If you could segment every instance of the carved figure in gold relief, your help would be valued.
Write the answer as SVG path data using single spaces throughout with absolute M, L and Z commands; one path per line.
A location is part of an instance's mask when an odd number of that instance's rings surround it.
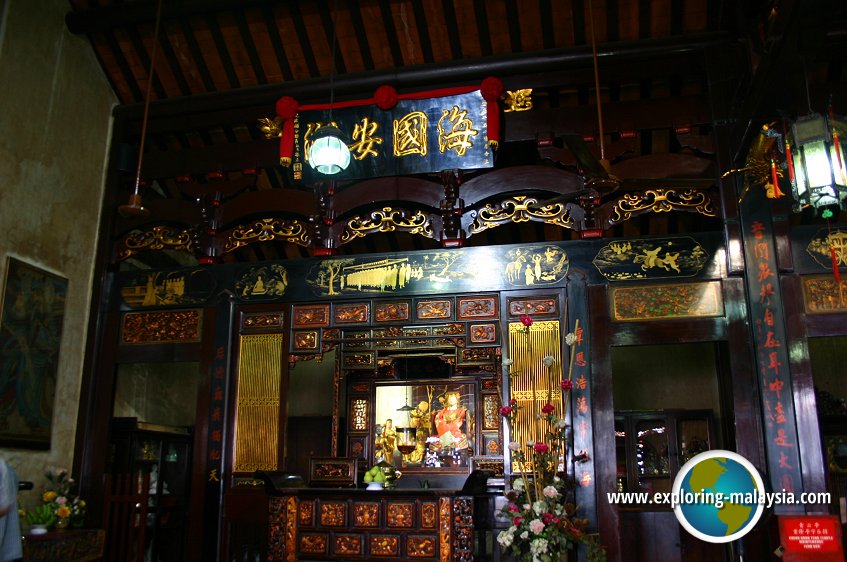
M 393 457 L 396 446 L 396 431 L 393 425 L 392 419 L 386 419 L 381 430 L 377 434 L 375 445 L 377 457 L 382 456 L 386 462 L 393 463 Z
M 532 95 L 532 88 L 513 91 L 506 91 L 504 98 L 504 103 L 505 107 L 504 112 L 511 112 L 526 111 L 533 108 Z

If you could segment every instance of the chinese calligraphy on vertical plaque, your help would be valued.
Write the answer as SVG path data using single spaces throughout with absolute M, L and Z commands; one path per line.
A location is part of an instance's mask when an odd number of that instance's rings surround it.
M 765 216 L 766 208 L 759 206 L 744 217 L 744 250 L 748 268 L 747 285 L 755 351 L 764 420 L 764 438 L 771 486 L 776 493 L 782 491 L 798 494 L 802 492 L 801 470 L 788 353 L 786 346 L 783 305 L 781 300 L 774 242 L 769 217 Z M 803 506 L 784 505 L 774 507 L 777 513 L 802 512 Z

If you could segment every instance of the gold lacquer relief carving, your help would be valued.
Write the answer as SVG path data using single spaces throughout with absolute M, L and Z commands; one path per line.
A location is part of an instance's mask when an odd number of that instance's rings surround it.
M 469 149 L 473 147 L 472 138 L 478 135 L 479 131 L 473 128 L 474 124 L 472 120 L 468 118 L 468 111 L 455 105 L 450 109 L 443 110 L 442 115 L 438 122 L 438 132 L 439 150 L 442 154 L 452 149 L 459 156 L 464 156 Z
M 417 318 L 426 320 L 429 319 L 449 319 L 452 314 L 452 300 L 433 300 L 431 301 L 421 301 L 417 303 L 416 310 Z
M 329 314 L 329 304 L 323 305 L 294 305 L 292 309 L 292 323 L 294 327 L 324 327 L 328 326 L 330 321 Z
M 394 302 L 390 303 L 374 303 L 374 317 L 377 322 L 385 322 L 409 320 L 410 316 L 410 304 L 407 302 Z
M 413 516 L 414 506 L 410 503 L 389 503 L 387 507 L 387 527 L 401 527 L 408 528 L 413 526 L 414 522 Z
M 130 233 L 117 243 L 117 259 L 122 261 L 142 251 L 151 251 L 171 250 L 187 252 L 191 252 L 191 233 L 186 229 L 181 230 L 165 226 L 156 226 L 150 230 L 141 232 L 137 231 Z
M 225 236 L 223 252 L 228 253 L 247 245 L 259 242 L 266 242 L 274 240 L 279 240 L 306 247 L 311 246 L 311 239 L 309 225 L 300 221 L 275 218 L 265 218 L 248 225 L 240 225 L 231 229 Z
M 656 188 L 637 193 L 626 193 L 617 201 L 609 216 L 609 225 L 614 225 L 646 212 L 669 212 L 675 210 L 693 211 L 705 216 L 712 217 L 717 216 L 717 207 L 710 194 L 706 192 L 693 189 L 672 189 Z
M 121 341 L 125 344 L 163 343 L 168 342 L 195 342 L 200 340 L 200 326 L 203 313 L 199 310 L 180 310 L 176 311 L 144 312 L 133 312 L 125 313 L 122 320 Z
M 295 331 L 293 335 L 294 342 L 293 346 L 296 351 L 313 351 L 318 349 L 318 335 L 317 331 Z
M 398 157 L 415 155 L 426 156 L 428 152 L 427 137 L 427 131 L 429 124 L 427 115 L 421 111 L 415 111 L 393 121 L 394 141 L 394 155 Z
M 721 316 L 723 312 L 722 299 L 718 282 L 673 284 L 645 287 L 615 287 L 612 292 L 613 317 L 617 321 L 657 319 L 657 318 L 708 317 Z
M 402 209 L 394 209 L 390 207 L 384 207 L 384 209 L 372 211 L 368 217 L 355 216 L 348 220 L 340 239 L 342 245 L 360 237 L 375 233 L 400 231 L 412 234 L 418 234 L 428 238 L 434 238 L 431 222 L 428 215 L 419 210 L 410 214 Z
M 336 535 L 334 548 L 335 554 L 348 555 L 361 555 L 363 543 L 361 535 Z
M 299 524 L 308 526 L 312 525 L 312 520 L 314 512 L 314 501 L 301 501 L 299 508 Z
M 370 537 L 370 554 L 377 556 L 397 556 L 399 553 L 399 538 L 395 536 L 378 535 Z
M 433 529 L 436 527 L 437 515 L 437 507 L 435 503 L 429 502 L 421 503 L 421 528 Z
M 833 265 L 833 261 L 838 267 L 847 266 L 847 230 L 838 228 L 833 228 L 819 231 L 810 241 L 807 247 L 807 252 L 818 264 L 827 269 L 832 269 Z
M 500 410 L 500 397 L 492 394 L 483 394 L 483 409 L 484 413 L 483 422 L 483 429 L 488 430 L 495 430 L 500 428 L 501 419 Z
M 236 291 L 241 298 L 262 297 L 278 297 L 284 295 L 288 284 L 287 271 L 285 268 L 279 265 L 270 265 L 261 267 L 251 268 L 236 281 L 235 286 Z
M 363 323 L 369 320 L 369 304 L 356 304 L 354 305 L 339 305 L 335 307 L 334 320 L 337 323 Z
M 326 535 L 320 534 L 302 534 L 300 538 L 300 543 L 299 547 L 301 552 L 308 553 L 327 553 L 327 539 Z
M 411 558 L 432 558 L 436 556 L 436 538 L 433 536 L 411 536 L 407 538 L 407 556 Z
M 474 220 L 468 228 L 469 234 L 475 234 L 504 224 L 536 221 L 559 226 L 563 228 L 574 228 L 575 223 L 565 203 L 556 203 L 540 206 L 537 198 L 522 196 L 517 196 L 505 199 L 498 204 L 489 203 L 478 211 Z
M 285 532 L 285 553 L 287 562 L 294 562 L 295 558 L 295 553 L 297 549 L 296 537 L 297 529 L 297 507 L 296 498 L 290 496 L 287 500 L 285 508 L 286 512 L 285 519 L 286 523 Z
M 503 112 L 515 112 L 531 110 L 533 108 L 532 95 L 532 88 L 513 91 L 506 91 L 503 102 L 505 107 Z
M 346 519 L 346 504 L 334 502 L 321 503 L 320 520 L 321 524 L 325 526 L 343 526 Z
M 242 318 L 242 328 L 248 329 L 271 328 L 282 328 L 282 314 L 244 314 Z
M 263 134 L 266 139 L 270 139 L 282 136 L 282 118 L 278 116 L 271 118 L 262 118 L 258 119 L 259 129 Z
M 378 527 L 379 503 L 356 503 L 353 507 L 353 513 L 354 525 L 358 527 Z
M 379 124 L 371 121 L 368 117 L 364 117 L 360 121 L 356 123 L 352 134 L 353 144 L 349 145 L 350 150 L 353 158 L 360 161 L 369 156 L 376 157 L 379 153 L 374 146 L 383 144 L 383 138 L 377 135 Z

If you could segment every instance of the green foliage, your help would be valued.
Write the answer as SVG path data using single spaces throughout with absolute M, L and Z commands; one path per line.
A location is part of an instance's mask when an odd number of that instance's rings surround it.
M 31 525 L 42 525 L 51 526 L 56 520 L 56 516 L 52 507 L 50 504 L 41 504 L 26 513 L 26 520 Z

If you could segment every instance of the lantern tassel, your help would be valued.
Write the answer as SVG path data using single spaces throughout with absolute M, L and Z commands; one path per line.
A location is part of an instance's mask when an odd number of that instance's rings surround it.
M 771 159 L 771 177 L 773 185 L 773 189 L 767 191 L 767 197 L 772 199 L 777 198 L 783 197 L 784 193 L 780 190 L 779 186 L 777 170 L 775 161 Z

